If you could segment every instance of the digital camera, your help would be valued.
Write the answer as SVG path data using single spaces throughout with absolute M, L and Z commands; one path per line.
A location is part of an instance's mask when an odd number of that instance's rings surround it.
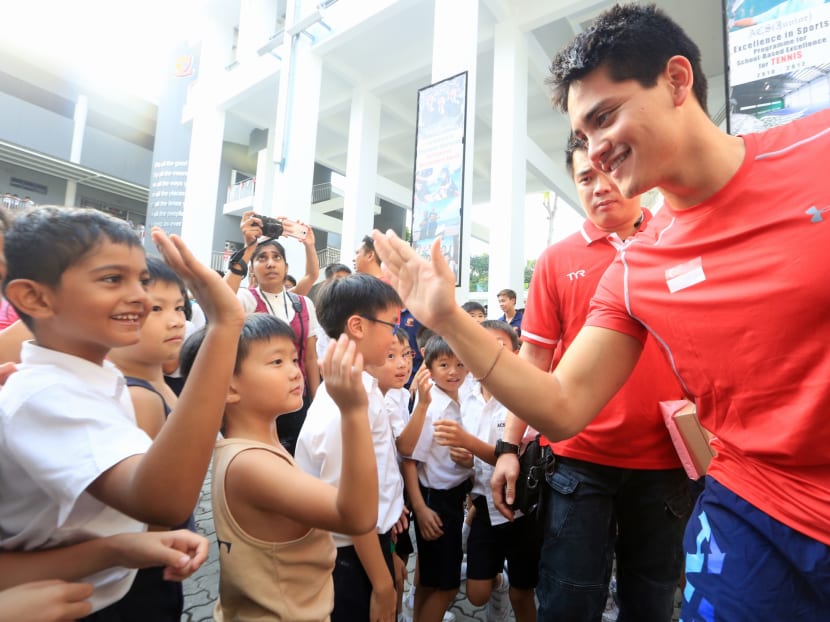
M 268 238 L 277 238 L 283 235 L 283 223 L 279 220 L 275 218 L 257 214 L 255 216 L 261 220 L 262 224 L 262 235 Z

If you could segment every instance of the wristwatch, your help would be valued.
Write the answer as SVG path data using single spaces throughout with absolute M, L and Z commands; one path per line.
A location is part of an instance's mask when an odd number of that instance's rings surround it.
M 496 458 L 506 453 L 510 453 L 518 455 L 520 449 L 518 445 L 498 439 L 495 444 L 495 454 Z

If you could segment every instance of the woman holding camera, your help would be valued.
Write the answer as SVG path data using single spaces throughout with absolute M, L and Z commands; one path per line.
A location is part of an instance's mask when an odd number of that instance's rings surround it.
M 293 455 L 299 430 L 302 426 L 308 406 L 313 398 L 320 381 L 320 375 L 316 351 L 316 333 L 318 325 L 314 304 L 308 297 L 286 290 L 285 281 L 288 271 L 284 247 L 276 239 L 285 233 L 296 237 L 313 250 L 314 240 L 312 229 L 302 223 L 260 216 L 252 212 L 245 212 L 240 225 L 246 246 L 231 257 L 225 280 L 235 291 L 246 313 L 261 312 L 273 315 L 289 324 L 294 331 L 296 337 L 295 344 L 304 380 L 303 406 L 298 411 L 280 416 L 277 420 L 278 436 L 283 446 Z M 257 287 L 240 287 L 242 281 L 249 273 L 255 277 Z M 305 281 L 312 274 L 306 274 L 299 282 Z M 316 251 L 313 258 L 316 265 Z

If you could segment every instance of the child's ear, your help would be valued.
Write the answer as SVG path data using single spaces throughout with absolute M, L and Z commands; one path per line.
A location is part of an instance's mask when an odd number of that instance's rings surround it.
M 358 341 L 365 336 L 366 325 L 368 321 L 358 315 L 351 315 L 347 320 L 345 326 L 345 332 L 350 339 Z
M 15 279 L 6 286 L 5 296 L 13 306 L 25 314 L 36 319 L 42 319 L 50 317 L 55 314 L 53 293 L 53 289 L 47 285 L 28 279 Z
M 227 391 L 225 401 L 226 404 L 235 404 L 239 402 L 241 397 L 240 393 L 235 385 L 235 380 L 236 379 L 232 378 Z

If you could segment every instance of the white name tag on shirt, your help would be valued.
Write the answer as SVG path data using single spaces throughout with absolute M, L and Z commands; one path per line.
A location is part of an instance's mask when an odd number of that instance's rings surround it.
M 667 285 L 671 293 L 679 291 L 701 282 L 705 281 L 706 277 L 702 265 L 702 258 L 698 257 L 689 261 L 670 268 L 665 271 L 665 276 Z

